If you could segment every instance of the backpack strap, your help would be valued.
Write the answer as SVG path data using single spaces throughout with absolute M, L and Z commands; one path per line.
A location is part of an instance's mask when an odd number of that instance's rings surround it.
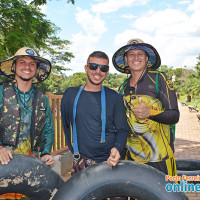
M 120 93 L 123 94 L 124 89 L 126 82 L 127 84 L 128 79 L 125 79 L 120 90 Z
M 156 89 L 156 90 L 159 95 L 159 88 L 158 77 L 161 71 L 158 71 L 156 75 L 155 81 Z
M 175 141 L 175 124 L 172 124 L 171 126 L 173 137 L 173 141 Z

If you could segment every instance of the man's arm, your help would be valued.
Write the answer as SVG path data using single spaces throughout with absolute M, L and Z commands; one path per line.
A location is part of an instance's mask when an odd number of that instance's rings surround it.
M 61 101 L 61 115 L 63 127 L 64 131 L 67 144 L 71 152 L 73 153 L 73 148 L 71 143 L 71 139 L 72 135 L 71 132 L 72 124 L 71 126 L 71 121 L 69 106 L 73 106 L 74 105 L 69 105 L 70 92 L 68 88 L 63 95 L 63 97 Z
M 53 166 L 54 162 L 54 158 L 50 154 L 52 147 L 54 139 L 54 126 L 53 121 L 52 112 L 50 107 L 48 98 L 44 95 L 45 111 L 45 120 L 43 130 L 43 138 L 44 136 L 42 143 L 44 145 L 41 150 L 41 160 L 42 160 L 48 165 Z
M 48 98 L 44 95 L 45 111 L 45 120 L 43 130 L 43 136 L 45 141 L 41 151 L 41 156 L 45 155 L 46 154 L 50 154 L 52 147 L 54 139 L 54 125 L 53 121 L 52 112 L 50 107 Z
M 3 107 L 3 99 L 4 99 L 4 86 L 3 85 L 0 85 L 0 116 L 2 112 L 2 107 Z M 0 145 L 2 145 L 2 142 L 0 138 Z M 1 133 L 0 134 L 1 134 Z M 1 138 L 1 137 L 0 137 Z
M 164 73 L 160 73 L 159 76 L 158 83 L 159 81 L 159 98 L 162 103 L 163 112 L 159 113 L 157 113 L 151 112 L 149 118 L 150 119 L 156 121 L 160 123 L 167 124 L 174 124 L 178 122 L 179 120 L 179 115 L 180 115 L 178 107 L 176 95 L 173 85 L 172 81 L 168 79 L 168 78 Z
M 129 125 L 128 127 L 127 119 L 125 111 L 124 103 L 123 102 L 123 98 L 121 94 L 120 93 L 117 97 L 114 110 L 114 123 L 116 130 L 116 135 L 115 146 L 121 154 L 124 148 L 126 143 L 129 130 Z
M 116 100 L 115 106 L 114 109 L 114 123 L 116 130 L 116 138 L 114 147 L 111 150 L 109 158 L 107 159 L 107 163 L 111 166 L 115 166 L 119 162 L 120 156 L 120 154 L 123 150 L 125 146 L 127 140 L 128 132 L 128 127 L 127 120 L 124 107 L 122 95 L 119 94 Z

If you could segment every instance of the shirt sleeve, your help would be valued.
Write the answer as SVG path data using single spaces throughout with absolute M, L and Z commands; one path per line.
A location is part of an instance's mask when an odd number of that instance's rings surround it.
M 69 106 L 73 106 L 74 105 L 70 105 L 69 101 L 70 97 L 69 93 L 70 93 L 68 88 L 63 95 L 61 102 L 61 115 L 63 127 L 64 131 L 67 144 L 71 152 L 73 153 L 72 140 L 71 127 L 72 127 L 71 125 L 70 110 Z
M 124 148 L 126 143 L 129 130 L 129 126 L 128 125 L 126 116 L 125 109 L 123 102 L 123 98 L 121 94 L 120 93 L 117 97 L 117 98 L 114 110 L 114 122 L 116 129 L 116 135 L 115 146 L 121 154 Z
M 176 95 L 173 85 L 172 81 L 168 79 L 168 78 L 165 73 L 161 73 L 160 72 L 158 82 L 159 80 L 159 98 L 162 103 L 163 112 L 153 115 L 152 112 L 149 118 L 150 119 L 156 121 L 160 123 L 167 124 L 174 124 L 178 122 L 179 120 L 179 112 Z
M 48 98 L 44 95 L 45 111 L 45 120 L 43 130 L 44 142 L 45 140 L 44 145 L 43 149 L 42 147 L 41 156 L 42 156 L 46 154 L 50 154 L 52 147 L 54 139 L 54 127 L 52 114 L 51 107 L 50 107 Z
M 3 105 L 4 93 L 4 86 L 2 85 L 0 85 L 0 113 L 1 115 Z M 1 139 L 0 141 L 0 145 L 2 145 Z

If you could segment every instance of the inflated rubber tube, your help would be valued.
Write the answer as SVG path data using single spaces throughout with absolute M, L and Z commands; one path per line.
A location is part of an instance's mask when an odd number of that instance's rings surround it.
M 65 182 L 63 186 L 58 191 L 53 198 L 53 200 L 92 200 L 90 199 L 100 200 L 108 197 L 119 196 L 130 197 L 142 200 L 180 200 L 186 200 L 187 198 L 184 193 L 178 192 L 167 192 L 165 189 L 166 184 L 171 182 L 165 181 L 165 174 L 149 166 L 142 164 L 137 163 L 130 161 L 120 161 L 117 166 L 111 167 L 105 162 L 94 165 L 83 170 L 79 172 Z
M 27 196 L 33 200 L 49 200 L 53 196 L 54 196 L 58 189 L 62 186 L 64 182 L 60 176 L 42 161 L 37 158 L 25 155 L 13 154 L 13 159 L 6 165 L 0 165 L 0 194 L 9 193 L 21 193 Z
M 195 176 L 200 175 L 200 159 L 176 159 L 177 172 L 178 176 L 186 175 L 187 176 Z

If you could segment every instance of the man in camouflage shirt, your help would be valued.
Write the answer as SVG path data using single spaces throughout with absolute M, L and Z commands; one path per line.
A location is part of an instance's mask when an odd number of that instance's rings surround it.
M 13 157 L 13 153 L 29 155 L 38 157 L 48 165 L 52 166 L 54 163 L 54 158 L 50 154 L 54 138 L 53 130 L 54 130 L 52 114 L 48 99 L 39 89 L 33 86 L 33 84 L 41 82 L 47 79 L 51 70 L 51 63 L 47 60 L 38 56 L 34 50 L 27 47 L 23 47 L 16 52 L 16 55 L 0 63 L 0 71 L 6 76 L 13 80 L 9 82 L 2 83 L 0 86 L 0 134 L 1 138 L 0 143 L 0 161 L 2 165 L 7 165 Z M 8 194 L 0 195 L 0 199 L 21 199 L 24 195 L 8 193 Z

